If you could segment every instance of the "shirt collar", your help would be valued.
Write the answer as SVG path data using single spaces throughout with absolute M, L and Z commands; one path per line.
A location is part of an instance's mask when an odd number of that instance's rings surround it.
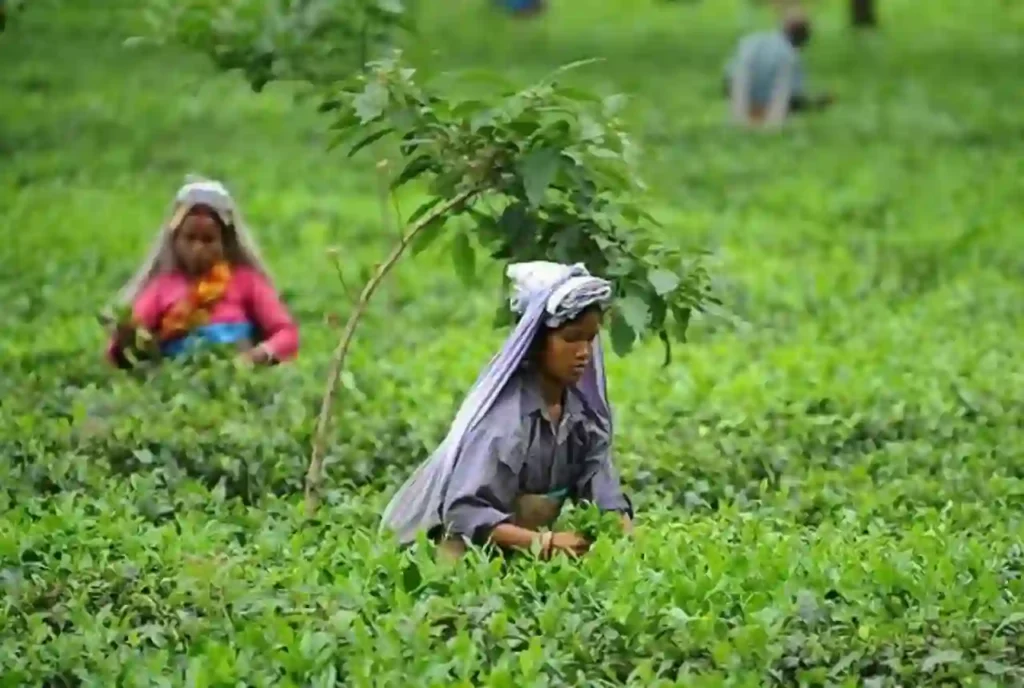
M 524 376 L 522 387 L 523 399 L 522 412 L 527 416 L 538 414 L 550 422 L 547 405 L 540 392 L 539 384 L 534 376 L 528 374 Z M 570 423 L 583 418 L 584 414 L 584 406 L 579 394 L 574 387 L 569 387 L 566 391 L 561 420 L 560 419 L 559 427 L 568 427 Z

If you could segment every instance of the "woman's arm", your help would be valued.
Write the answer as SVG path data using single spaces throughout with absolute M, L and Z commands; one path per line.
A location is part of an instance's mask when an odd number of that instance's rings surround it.
M 522 465 L 518 443 L 508 433 L 500 418 L 488 418 L 470 433 L 466 439 L 450 480 L 447 498 L 442 510 L 444 525 L 449 532 L 479 543 L 489 540 L 500 546 L 527 547 L 539 537 L 538 533 L 511 524 L 513 507 L 518 490 L 518 471 Z
M 528 550 L 537 542 L 543 544 L 541 533 L 514 525 L 508 522 L 503 522 L 495 526 L 489 534 L 488 539 L 495 544 L 503 548 Z
M 295 357 L 299 347 L 299 335 L 297 326 L 273 287 L 264 276 L 254 269 L 249 269 L 246 274 L 249 281 L 248 290 L 248 306 L 255 324 L 266 338 L 254 349 L 254 356 L 263 351 L 268 360 L 260 362 L 284 361 Z
M 128 323 L 116 323 L 114 332 L 110 336 L 105 356 L 109 362 L 120 368 L 128 369 L 133 365 L 128 356 L 129 351 L 135 359 L 145 358 L 149 359 L 159 357 L 159 346 L 154 340 L 151 346 L 140 347 L 136 345 L 137 334 L 140 328 L 150 333 L 156 332 L 161 315 L 160 295 L 162 288 L 162 278 L 157 277 L 144 287 L 132 306 L 133 321 Z
M 449 534 L 461 535 L 477 543 L 489 542 L 506 549 L 529 550 L 536 543 L 540 544 L 543 556 L 549 556 L 554 549 L 578 555 L 586 551 L 588 544 L 581 536 L 566 532 L 541 532 L 515 525 L 512 514 L 519 491 L 519 477 L 526 458 L 526 451 L 518 432 L 522 418 L 505 418 L 498 412 L 493 414 L 470 434 L 459 457 L 449 483 L 448 495 L 442 508 L 443 524 Z
M 607 433 L 593 422 L 588 422 L 584 460 L 576 487 L 577 498 L 594 502 L 602 511 L 616 511 L 622 513 L 624 525 L 629 533 L 632 528 L 633 508 L 631 502 L 622 490 L 620 479 L 611 459 L 610 440 Z

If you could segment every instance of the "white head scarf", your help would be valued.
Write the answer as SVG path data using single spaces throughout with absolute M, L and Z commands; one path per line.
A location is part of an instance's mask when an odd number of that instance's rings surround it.
M 612 286 L 605 280 L 591 276 L 583 264 L 566 265 L 544 261 L 534 261 L 509 265 L 505 273 L 512 281 L 511 310 L 518 315 L 524 315 L 530 303 L 540 296 L 546 294 L 544 323 L 548 328 L 556 328 L 578 316 L 586 308 L 596 304 L 605 308 L 611 300 Z
M 160 228 L 147 256 L 137 271 L 118 293 L 117 302 L 124 304 L 132 304 L 144 287 L 158 274 L 175 270 L 177 266 L 173 245 L 175 233 L 191 210 L 200 205 L 211 208 L 221 221 L 233 230 L 239 254 L 231 256 L 241 263 L 257 270 L 271 281 L 271 276 L 262 259 L 258 246 L 250 232 L 233 197 L 221 182 L 194 175 L 187 175 L 185 184 L 179 188 L 171 205 L 166 219 Z

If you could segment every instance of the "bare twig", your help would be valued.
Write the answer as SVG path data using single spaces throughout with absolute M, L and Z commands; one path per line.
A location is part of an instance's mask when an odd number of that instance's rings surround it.
M 363 289 L 358 301 L 349 317 L 338 344 L 332 355 L 331 364 L 314 435 L 312 453 L 306 477 L 305 496 L 305 508 L 308 516 L 313 516 L 318 508 L 321 497 L 323 458 L 326 449 L 327 433 L 333 403 L 344 362 L 356 328 L 371 298 L 383 279 L 400 258 L 417 234 L 454 208 L 465 203 L 481 191 L 475 187 L 462 192 L 436 208 L 409 227 L 384 261 L 378 265 Z
M 350 300 L 353 304 L 357 303 L 357 298 L 355 293 L 349 286 L 344 276 L 343 269 L 340 263 L 339 256 L 339 252 L 337 248 L 332 248 L 327 251 L 328 256 L 331 260 L 334 266 L 343 289 Z
M 394 212 L 396 228 L 402 226 L 403 220 L 403 215 L 400 206 L 397 193 L 391 192 L 389 194 Z
M 388 174 L 389 162 L 386 158 L 377 163 L 378 179 L 378 199 L 380 207 L 381 220 L 386 226 L 393 227 L 400 241 L 403 237 L 402 230 L 402 218 L 397 204 L 397 200 L 394 193 L 389 189 L 389 176 Z M 388 205 L 389 195 L 391 198 L 395 212 L 394 217 L 391 217 Z

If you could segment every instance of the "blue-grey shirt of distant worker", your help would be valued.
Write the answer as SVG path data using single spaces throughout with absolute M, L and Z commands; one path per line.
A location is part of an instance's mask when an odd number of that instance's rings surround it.
M 731 85 L 741 65 L 746 65 L 749 70 L 749 101 L 752 106 L 758 108 L 768 108 L 776 83 L 787 70 L 791 70 L 790 93 L 786 94 L 789 99 L 804 95 L 805 81 L 804 70 L 799 52 L 782 31 L 771 31 L 751 34 L 741 39 L 735 53 L 726 66 L 725 74 L 726 82 Z

